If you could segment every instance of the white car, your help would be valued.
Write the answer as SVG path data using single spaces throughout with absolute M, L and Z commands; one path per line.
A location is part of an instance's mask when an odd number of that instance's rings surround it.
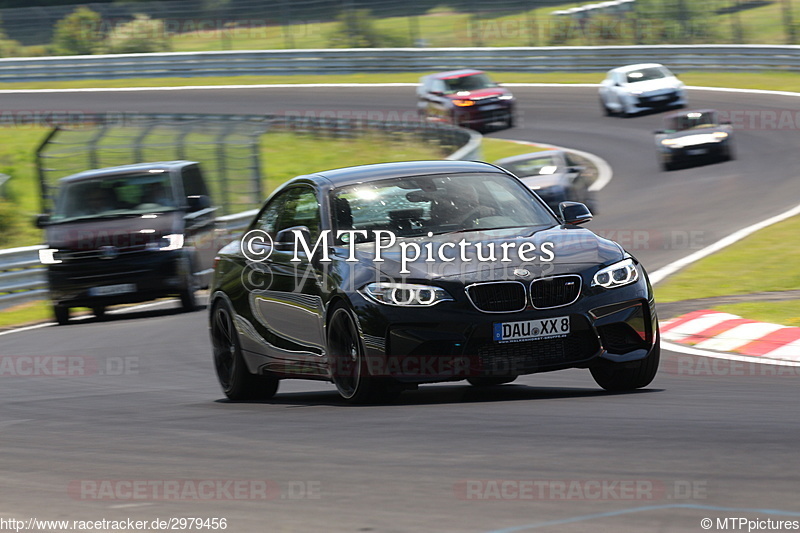
M 628 116 L 647 110 L 660 109 L 671 107 L 683 107 L 687 105 L 687 99 L 684 84 L 671 72 L 661 64 L 650 63 L 624 66 L 610 70 L 601 84 L 599 91 L 601 108 L 606 115 L 617 114 Z

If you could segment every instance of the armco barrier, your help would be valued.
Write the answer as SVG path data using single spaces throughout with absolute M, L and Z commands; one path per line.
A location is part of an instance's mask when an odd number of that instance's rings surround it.
M 649 46 L 454 48 L 336 49 L 193 52 L 0 59 L 0 82 L 22 82 L 91 79 L 263 75 L 332 74 L 375 72 L 419 72 L 467 67 L 497 71 L 534 72 L 562 71 L 601 72 L 624 64 L 646 62 L 667 63 L 673 70 L 800 70 L 800 46 L 766 45 L 656 45 Z

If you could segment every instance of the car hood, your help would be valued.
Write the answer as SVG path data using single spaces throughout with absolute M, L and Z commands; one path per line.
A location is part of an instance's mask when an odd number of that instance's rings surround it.
M 452 99 L 464 99 L 479 100 L 509 94 L 511 93 L 504 88 L 498 87 L 496 88 L 489 88 L 470 91 L 462 91 L 448 96 Z
M 141 245 L 160 238 L 165 235 L 183 232 L 183 212 L 166 212 L 132 216 L 121 216 L 117 218 L 90 218 L 49 225 L 46 230 L 48 245 L 53 248 L 67 250 L 93 250 L 103 246 L 114 246 L 120 248 Z
M 658 79 L 636 82 L 627 84 L 627 87 L 631 90 L 646 92 L 648 92 L 666 89 L 674 89 L 680 86 L 680 83 L 676 77 L 667 77 Z
M 675 141 L 674 147 L 682 147 L 710 143 L 715 143 L 725 139 L 725 137 L 720 138 L 713 135 L 720 132 L 729 133 L 728 129 L 721 127 L 716 128 L 706 128 L 687 130 L 672 133 L 664 135 L 661 139 L 662 141 L 668 139 Z
M 624 250 L 616 243 L 598 236 L 589 230 L 575 226 L 556 226 L 540 230 L 519 228 L 484 231 L 472 231 L 424 237 L 398 239 L 394 247 L 383 250 L 380 255 L 384 262 L 375 262 L 374 243 L 363 243 L 356 245 L 356 256 L 361 264 L 379 270 L 382 275 L 395 279 L 404 277 L 420 279 L 447 279 L 468 282 L 478 279 L 514 279 L 514 267 L 525 267 L 533 277 L 586 270 L 586 266 L 611 264 L 624 258 Z M 422 252 L 417 260 L 403 262 L 401 242 L 418 244 Z M 525 241 L 535 244 L 535 251 L 526 254 L 538 259 L 532 262 L 526 262 L 519 258 L 517 251 Z M 477 258 L 476 245 L 482 244 L 483 256 L 487 255 L 490 245 L 494 244 L 496 260 L 492 262 L 482 262 Z M 507 242 L 514 243 L 514 247 L 509 248 L 508 262 L 501 261 L 502 251 L 499 244 Z M 552 261 L 542 261 L 544 243 L 551 243 Z M 469 244 L 464 258 L 460 257 L 458 244 L 462 239 Z M 445 257 L 455 259 L 449 262 L 440 261 L 438 253 L 441 248 Z M 434 261 L 427 261 L 429 248 Z M 407 255 L 414 255 L 409 247 Z M 456 243 L 456 248 L 450 247 L 451 243 Z M 408 272 L 401 272 L 403 265 Z

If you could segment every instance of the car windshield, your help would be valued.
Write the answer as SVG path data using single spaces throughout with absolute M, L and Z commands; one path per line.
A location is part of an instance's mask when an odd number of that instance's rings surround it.
M 679 131 L 702 128 L 715 127 L 718 123 L 716 113 L 712 111 L 707 111 L 703 112 L 690 112 L 677 116 L 666 118 L 667 130 Z
M 673 75 L 663 67 L 650 67 L 638 70 L 627 73 L 627 83 L 635 83 L 663 78 Z
M 369 240 L 375 230 L 388 230 L 402 237 L 447 233 L 456 231 L 485 230 L 518 227 L 553 225 L 558 222 L 549 211 L 535 199 L 519 181 L 505 174 L 493 173 L 470 173 L 466 174 L 446 174 L 390 179 L 348 186 L 332 191 L 333 226 L 337 230 L 367 230 Z
M 500 165 L 519 177 L 537 176 L 546 175 L 552 175 L 558 172 L 559 164 L 557 160 L 554 156 L 543 156 L 517 161 L 512 163 Z
M 65 183 L 61 185 L 51 222 L 57 222 L 87 218 L 111 218 L 175 210 L 177 205 L 166 171 L 159 170 L 142 173 L 108 176 Z
M 497 86 L 497 84 L 491 81 L 487 75 L 482 73 L 479 73 L 470 75 L 444 79 L 446 89 L 444 91 L 448 94 L 467 91 L 474 91 L 487 88 L 492 88 Z

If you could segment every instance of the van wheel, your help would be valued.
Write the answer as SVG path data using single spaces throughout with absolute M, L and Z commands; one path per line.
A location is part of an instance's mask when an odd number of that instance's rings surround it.
M 69 321 L 70 315 L 70 308 L 65 306 L 55 304 L 53 307 L 54 316 L 56 320 L 59 325 L 67 325 Z

